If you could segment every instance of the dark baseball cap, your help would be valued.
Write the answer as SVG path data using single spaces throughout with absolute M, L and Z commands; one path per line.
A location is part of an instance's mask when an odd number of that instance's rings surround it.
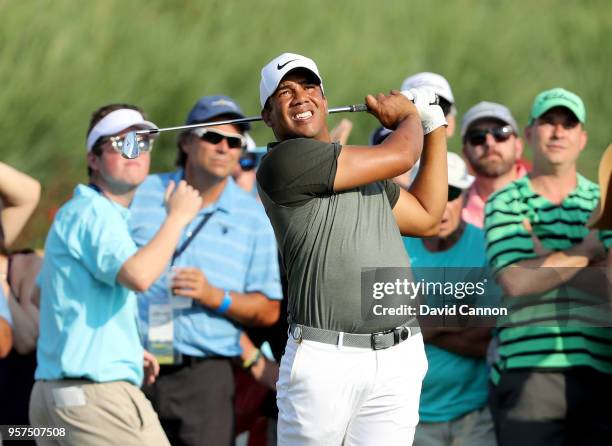
M 186 125 L 205 122 L 209 121 L 214 118 L 222 115 L 226 115 L 237 118 L 244 118 L 246 117 L 240 108 L 234 100 L 227 96 L 221 95 L 212 95 L 210 96 L 205 96 L 198 100 L 187 116 Z M 245 131 L 250 129 L 250 123 L 236 124 Z

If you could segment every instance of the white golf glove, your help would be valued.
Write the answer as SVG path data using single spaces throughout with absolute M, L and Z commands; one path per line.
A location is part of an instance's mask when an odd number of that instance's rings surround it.
M 427 134 L 440 127 L 448 125 L 446 119 L 440 106 L 436 104 L 432 104 L 436 101 L 436 94 L 430 87 L 420 87 L 401 92 L 401 93 L 413 102 L 419 114 L 421 121 L 424 134 Z

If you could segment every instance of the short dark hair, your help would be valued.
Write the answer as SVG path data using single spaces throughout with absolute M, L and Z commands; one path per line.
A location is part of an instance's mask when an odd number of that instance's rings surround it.
M 94 111 L 91 117 L 89 126 L 86 134 L 86 138 L 97 123 L 101 121 L 106 116 L 112 112 L 121 109 L 129 109 L 138 111 L 146 121 L 147 118 L 146 113 L 139 107 L 131 104 L 119 103 L 114 103 L 112 104 L 105 105 Z M 91 151 L 94 155 L 99 156 L 102 154 L 100 143 L 103 137 L 99 137 L 94 143 Z M 88 177 L 91 177 L 92 173 L 91 168 L 87 166 Z

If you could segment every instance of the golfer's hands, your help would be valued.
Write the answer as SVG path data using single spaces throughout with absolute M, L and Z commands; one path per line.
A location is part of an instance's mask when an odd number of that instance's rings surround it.
M 143 364 L 144 372 L 144 385 L 152 385 L 155 381 L 158 375 L 159 375 L 160 367 L 156 357 L 151 353 L 144 349 L 144 366 Z
M 223 301 L 224 291 L 211 285 L 201 270 L 197 268 L 176 268 L 172 282 L 172 291 L 174 295 L 185 296 L 193 299 L 202 305 L 209 308 L 214 309 L 218 308 Z
M 430 87 L 420 87 L 401 92 L 410 100 L 413 101 L 421 119 L 423 130 L 425 135 L 442 126 L 448 126 L 447 122 L 441 107 L 435 103 L 436 101 L 436 94 Z
M 418 116 L 418 112 L 414 104 L 397 90 L 393 90 L 387 95 L 383 94 L 371 95 L 366 96 L 365 100 L 369 110 L 380 122 L 384 127 L 395 130 L 402 120 L 412 114 Z
M 166 205 L 168 216 L 175 218 L 184 226 L 186 225 L 196 216 L 202 205 L 202 200 L 198 191 L 189 185 L 183 179 L 176 186 L 174 181 L 170 181 L 166 189 L 164 198 Z

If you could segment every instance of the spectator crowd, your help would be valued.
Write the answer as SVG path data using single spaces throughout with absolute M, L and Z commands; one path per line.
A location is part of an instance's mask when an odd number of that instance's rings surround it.
M 115 103 L 94 110 L 84 139 L 88 184 L 80 184 L 54 217 L 43 250 L 17 250 L 12 247 L 40 200 L 40 182 L 0 161 L 0 424 L 65 427 L 65 437 L 36 438 L 36 444 L 123 445 L 412 444 L 417 446 L 572 445 L 612 445 L 612 335 L 607 271 L 612 267 L 612 229 L 605 204 L 612 162 L 602 163 L 604 183 L 596 184 L 577 171 L 578 159 L 587 155 L 587 111 L 581 97 L 565 88 L 548 88 L 535 96 L 527 123 L 519 123 L 509 108 L 486 97 L 469 107 L 457 104 L 450 83 L 440 74 L 424 72 L 408 76 L 397 91 L 365 98 L 371 112 L 380 122 L 367 144 L 347 145 L 353 124 L 345 119 L 329 133 L 323 123 L 327 98 L 317 64 L 301 55 L 285 54 L 263 67 L 260 94 L 263 119 L 277 137 L 264 157 L 249 134 L 250 123 L 214 124 L 245 116 L 240 106 L 228 95 L 206 95 L 195 102 L 184 124 L 210 124 L 182 131 L 177 138 L 175 170 L 150 173 L 156 135 L 138 136 L 139 158 L 126 159 L 120 154 L 127 132 L 158 127 L 139 106 Z M 393 319 L 380 326 L 361 321 L 351 311 L 361 305 L 359 276 L 362 268 L 403 266 L 418 280 L 464 280 L 475 271 L 489 279 L 488 299 L 509 310 L 507 316 L 482 325 Z M 370 380 L 367 370 L 373 357 L 381 377 Z M 462 147 L 446 147 L 446 139 L 459 133 Z

